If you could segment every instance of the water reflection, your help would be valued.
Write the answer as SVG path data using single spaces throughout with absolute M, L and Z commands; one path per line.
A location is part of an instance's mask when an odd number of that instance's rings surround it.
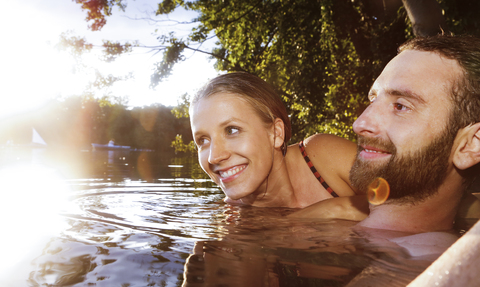
M 406 251 L 390 242 L 372 243 L 364 235 L 351 228 L 354 223 L 346 221 L 289 221 L 283 216 L 292 210 L 243 207 L 234 207 L 214 202 L 222 195 L 212 189 L 209 195 L 193 195 L 174 187 L 167 191 L 168 187 L 149 184 L 143 186 L 137 183 L 135 189 L 125 186 L 96 187 L 88 192 L 84 191 L 74 200 L 81 208 L 78 213 L 64 214 L 70 227 L 51 240 L 41 255 L 33 261 L 36 266 L 29 276 L 29 281 L 32 286 L 46 285 L 79 286 L 93 285 L 98 286 L 231 286 L 343 286 L 373 270 L 384 276 L 376 279 L 385 282 L 395 281 L 388 286 L 404 286 L 429 265 L 432 260 L 412 259 Z
M 234 212 L 227 221 L 221 241 L 201 241 L 197 242 L 185 266 L 183 286 L 362 286 L 364 274 L 375 270 L 376 284 L 370 286 L 404 286 L 425 269 L 434 258 L 413 258 L 404 250 L 388 241 L 373 243 L 354 227 L 355 223 L 347 221 L 298 221 L 286 220 L 280 213 L 289 211 L 276 209 L 267 212 L 263 209 L 247 208 L 240 208 L 239 212 Z
M 155 286 L 176 286 L 176 282 L 180 280 L 185 260 L 197 239 L 213 238 L 217 228 L 210 223 L 216 218 L 217 209 L 208 207 L 210 202 L 218 200 L 221 195 L 216 188 L 206 189 L 202 192 L 210 195 L 195 195 L 187 190 L 194 187 L 185 180 L 181 186 L 172 186 L 163 181 L 155 183 L 128 182 L 124 184 L 115 184 L 94 182 L 94 186 L 88 186 L 78 192 L 74 202 L 81 207 L 78 213 L 63 214 L 71 227 L 51 241 L 41 256 L 33 262 L 38 266 L 30 275 L 30 284 L 35 285 L 70 285 L 82 282 L 80 286 L 91 284 L 98 286 Z
M 384 274 L 373 278 L 382 286 L 404 286 L 427 267 L 434 258 L 411 258 L 406 250 L 389 241 L 371 240 L 367 234 L 352 227 L 354 223 L 346 221 L 303 221 L 284 218 L 292 209 L 235 207 L 218 203 L 224 195 L 202 172 L 194 156 L 133 152 L 75 152 L 46 150 L 42 166 L 30 159 L 22 162 L 15 157 L 2 162 L 2 172 L 13 166 L 19 166 L 16 177 L 3 172 L 4 212 L 1 217 L 7 222 L 2 247 L 11 252 L 2 263 L 6 266 L 11 265 L 17 268 L 15 275 L 3 274 L 0 279 L 0 286 L 241 286 L 360 286 L 366 282 L 373 282 L 370 274 Z M 25 166 L 37 166 L 40 170 L 25 169 Z M 56 177 L 46 176 L 49 169 Z M 42 233 L 52 226 L 57 226 L 46 233 Z M 24 250 L 30 250 L 27 257 Z M 4 207 L 11 205 L 10 211 Z M 52 201 L 61 198 L 65 201 Z M 21 186 L 27 187 L 19 192 Z
M 60 173 L 66 178 L 79 179 L 102 179 L 114 182 L 122 182 L 126 179 L 133 180 L 152 181 L 162 178 L 179 178 L 206 179 L 208 178 L 201 169 L 197 162 L 196 156 L 187 154 L 176 155 L 172 152 L 155 152 L 120 150 L 73 151 L 65 148 L 46 148 L 42 149 L 14 147 L 0 148 L 0 167 L 3 167 L 22 164 L 27 165 L 36 164 L 56 169 Z

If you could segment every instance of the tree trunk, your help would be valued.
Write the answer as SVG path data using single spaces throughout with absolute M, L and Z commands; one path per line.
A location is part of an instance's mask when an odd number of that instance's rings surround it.
M 412 25 L 415 36 L 432 36 L 448 31 L 445 20 L 440 7 L 438 3 L 434 0 L 402 0 L 402 1 L 407 12 Z

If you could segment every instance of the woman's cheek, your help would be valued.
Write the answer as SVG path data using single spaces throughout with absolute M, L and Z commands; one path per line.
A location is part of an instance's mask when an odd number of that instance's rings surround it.
M 198 152 L 198 159 L 201 167 L 204 171 L 205 172 L 210 176 L 208 160 L 208 153 L 206 153 L 206 150 L 203 150 Z

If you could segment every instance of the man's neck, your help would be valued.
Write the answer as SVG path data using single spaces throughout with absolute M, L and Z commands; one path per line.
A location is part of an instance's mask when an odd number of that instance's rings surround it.
M 437 231 L 444 231 L 452 229 L 454 220 L 463 192 L 462 193 L 461 181 L 457 180 L 454 182 L 450 181 L 450 184 L 442 184 L 436 194 L 423 201 L 414 204 L 396 203 L 385 204 L 376 206 L 370 205 L 370 214 L 366 219 L 359 223 L 360 226 L 372 228 L 392 230 L 404 232 L 417 233 Z

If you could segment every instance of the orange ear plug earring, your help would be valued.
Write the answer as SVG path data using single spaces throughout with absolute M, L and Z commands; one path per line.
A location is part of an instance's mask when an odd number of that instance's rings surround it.
M 388 182 L 384 179 L 380 177 L 374 180 L 368 187 L 367 194 L 368 202 L 374 205 L 378 205 L 382 204 L 388 199 L 390 191 L 390 188 Z

